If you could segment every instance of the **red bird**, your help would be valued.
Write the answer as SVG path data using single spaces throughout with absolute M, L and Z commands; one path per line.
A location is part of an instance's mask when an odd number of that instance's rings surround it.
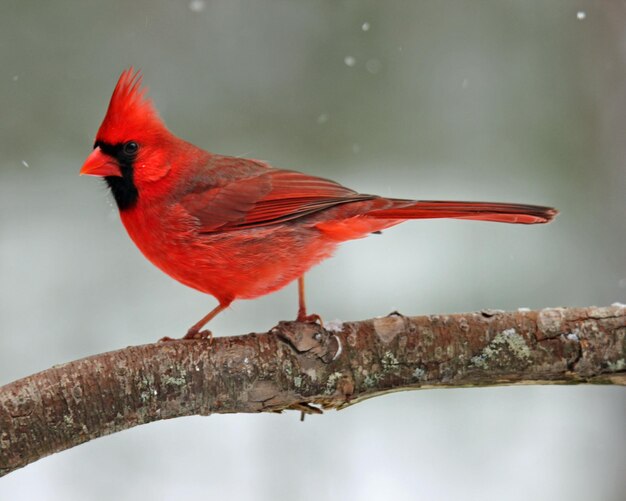
M 304 296 L 304 275 L 312 266 L 329 257 L 341 242 L 363 237 L 411 219 L 449 218 L 524 224 L 547 223 L 558 213 L 555 209 L 533 205 L 506 203 L 403 200 L 358 193 L 333 181 L 293 171 L 277 169 L 261 161 L 209 153 L 173 135 L 165 126 L 141 86 L 141 75 L 131 68 L 123 72 L 115 88 L 105 117 L 97 133 L 94 148 L 79 173 L 104 177 L 115 199 L 128 234 L 148 260 L 172 277 L 186 285 L 216 297 L 220 304 L 190 328 L 184 338 L 206 338 L 211 332 L 201 330 L 207 322 L 237 299 L 255 298 L 275 291 L 297 279 L 299 287 L 298 321 L 316 320 L 317 315 L 307 315 Z

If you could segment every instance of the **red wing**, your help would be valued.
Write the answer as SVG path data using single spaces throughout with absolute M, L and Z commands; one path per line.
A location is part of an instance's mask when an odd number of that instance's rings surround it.
M 200 232 L 207 233 L 256 227 L 279 223 L 302 217 L 337 205 L 360 200 L 375 198 L 369 195 L 361 195 L 330 180 L 315 177 L 292 171 L 271 169 L 259 163 L 260 171 L 249 177 L 231 180 L 221 185 L 190 193 L 181 199 L 181 203 L 189 213 L 200 221 Z

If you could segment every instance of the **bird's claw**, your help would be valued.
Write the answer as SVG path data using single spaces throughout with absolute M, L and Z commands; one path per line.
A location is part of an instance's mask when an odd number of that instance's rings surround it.
M 166 336 L 158 340 L 159 343 L 166 342 L 178 341 L 183 340 L 208 340 L 209 343 L 212 343 L 213 337 L 211 330 L 196 330 L 190 329 L 185 336 L 179 339 Z
M 186 340 L 206 340 L 210 343 L 212 343 L 213 337 L 212 332 L 207 329 L 201 330 L 197 330 L 192 328 L 188 330 L 187 334 L 181 339 Z
M 324 326 L 322 318 L 317 314 L 299 314 L 297 317 L 296 321 L 298 322 L 309 323 L 317 323 L 323 328 Z

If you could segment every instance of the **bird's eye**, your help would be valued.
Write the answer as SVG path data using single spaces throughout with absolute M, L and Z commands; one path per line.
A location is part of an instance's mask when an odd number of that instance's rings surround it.
M 123 146 L 123 150 L 124 154 L 128 156 L 132 156 L 136 154 L 139 148 L 138 144 L 133 141 L 132 141 L 125 143 Z

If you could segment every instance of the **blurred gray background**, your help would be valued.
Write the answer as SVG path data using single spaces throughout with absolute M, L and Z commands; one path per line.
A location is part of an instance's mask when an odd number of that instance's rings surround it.
M 0 384 L 79 357 L 180 334 L 216 304 L 214 299 L 178 284 L 148 263 L 129 241 L 102 181 L 78 176 L 120 72 L 131 64 L 142 69 L 152 97 L 169 127 L 178 135 L 215 152 L 259 158 L 280 166 L 332 178 L 361 191 L 401 197 L 514 201 L 552 205 L 562 212 L 554 224 L 534 227 L 455 221 L 426 221 L 403 224 L 380 236 L 350 243 L 308 275 L 309 307 L 326 319 L 357 320 L 398 311 L 411 315 L 495 308 L 602 305 L 626 301 L 626 2 L 616 0 L 370 1 L 55 1 L 1 0 L 0 15 Z M 610 387 L 510 387 L 412 392 L 373 399 L 352 408 L 299 422 L 299 415 L 230 415 L 159 422 L 103 438 L 38 462 L 0 480 L 1 500 L 104 500 L 108 499 L 401 500 L 622 500 L 626 494 L 626 392 Z M 237 302 L 210 325 L 217 336 L 265 331 L 281 319 L 294 318 L 297 292 L 294 285 L 262 299 Z

